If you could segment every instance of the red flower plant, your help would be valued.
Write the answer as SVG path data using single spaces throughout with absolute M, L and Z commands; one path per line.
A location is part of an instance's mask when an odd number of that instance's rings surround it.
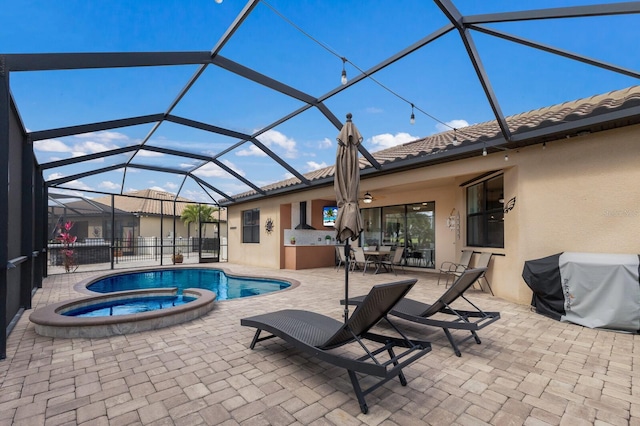
M 63 260 L 63 265 L 66 272 L 70 272 L 72 270 L 75 263 L 73 257 L 74 252 L 71 248 L 71 244 L 75 243 L 77 239 L 77 236 L 72 236 L 70 231 L 73 226 L 73 222 L 66 222 L 63 228 L 59 234 L 56 239 L 62 243 L 64 247 L 62 250 Z

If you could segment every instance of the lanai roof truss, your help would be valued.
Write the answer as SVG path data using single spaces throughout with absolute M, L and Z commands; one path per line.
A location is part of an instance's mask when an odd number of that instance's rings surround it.
M 258 4 L 260 0 L 250 0 L 210 51 L 172 52 L 55 53 L 1 55 L 5 73 L 25 71 L 164 66 L 171 65 L 198 65 L 197 69 L 166 109 L 160 113 L 30 132 L 28 136 L 31 142 L 92 132 L 153 123 L 152 127 L 140 144 L 41 164 L 42 170 L 123 154 L 130 154 L 126 161 L 114 165 L 47 181 L 47 187 L 56 187 L 79 178 L 118 169 L 124 169 L 121 188 L 124 188 L 127 170 L 136 168 L 182 175 L 182 186 L 188 177 L 223 197 L 225 204 L 233 204 L 236 199 L 195 174 L 204 165 L 212 163 L 255 191 L 257 197 L 271 195 L 294 189 L 328 184 L 326 178 L 310 180 L 256 138 L 262 134 L 314 107 L 339 131 L 343 124 L 326 105 L 325 101 L 357 84 L 452 31 L 457 30 L 499 127 L 502 138 L 491 145 L 497 148 L 511 144 L 526 144 L 527 139 L 555 133 L 561 128 L 577 128 L 581 125 L 578 121 L 512 135 L 473 39 L 473 31 L 499 38 L 635 78 L 640 78 L 639 72 L 621 67 L 490 28 L 483 24 L 545 19 L 574 18 L 640 13 L 640 2 L 619 3 L 463 16 L 451 0 L 433 0 L 450 22 L 418 41 L 323 95 L 317 97 L 299 90 L 223 56 L 219 53 Z M 215 66 L 296 100 L 302 102 L 302 106 L 252 134 L 247 134 L 171 114 L 176 107 L 209 65 Z M 265 190 L 220 161 L 221 156 L 241 146 L 248 141 L 299 180 L 298 184 L 284 188 Z M 206 155 L 147 145 L 148 141 L 165 121 L 228 137 L 237 141 L 214 155 Z M 138 164 L 134 161 L 137 155 L 144 150 L 200 161 L 187 170 L 176 167 Z M 359 150 L 371 167 L 364 175 L 385 172 L 385 168 L 361 144 Z

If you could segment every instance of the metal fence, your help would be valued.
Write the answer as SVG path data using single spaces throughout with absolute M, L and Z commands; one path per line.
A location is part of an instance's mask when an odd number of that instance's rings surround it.
M 109 268 L 113 263 L 113 267 L 130 267 L 142 265 L 157 265 L 174 263 L 174 254 L 181 254 L 184 260 L 191 263 L 198 262 L 227 261 L 226 239 L 212 238 L 200 238 L 195 237 L 174 239 L 170 238 L 146 237 L 116 239 L 112 241 L 107 241 L 101 238 L 87 238 L 82 241 L 65 246 L 58 243 L 48 243 L 48 265 L 51 273 L 104 269 Z

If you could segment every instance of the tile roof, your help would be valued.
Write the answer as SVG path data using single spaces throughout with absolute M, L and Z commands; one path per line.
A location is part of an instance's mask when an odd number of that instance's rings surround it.
M 162 211 L 164 215 L 173 215 L 173 202 L 174 198 L 180 203 L 176 203 L 176 215 L 180 217 L 186 205 L 195 203 L 194 201 L 183 197 L 176 197 L 175 194 L 151 189 L 145 189 L 143 190 L 133 191 L 125 193 L 129 197 L 119 196 L 115 195 L 115 208 L 132 213 L 136 213 L 157 215 L 161 215 L 161 203 L 162 205 Z M 95 201 L 109 205 L 111 204 L 111 196 L 95 198 Z
M 640 86 L 633 86 L 628 88 L 550 106 L 506 117 L 505 120 L 512 135 L 526 137 L 527 132 L 538 130 L 565 123 L 575 123 L 584 119 L 640 106 Z M 500 145 L 506 145 L 496 119 L 462 128 L 428 136 L 417 140 L 371 153 L 382 166 L 409 159 L 423 157 L 422 162 L 426 164 L 434 154 L 450 150 L 457 147 L 476 144 L 478 150 L 483 146 L 478 143 L 501 140 Z M 336 167 L 333 165 L 304 174 L 310 181 L 332 177 Z M 289 179 L 273 183 L 262 187 L 266 191 L 281 190 L 302 183 L 294 177 Z M 258 194 L 252 190 L 233 196 L 237 201 Z M 371 168 L 370 164 L 366 159 L 360 157 L 360 169 Z M 556 137 L 550 137 L 546 140 L 558 139 Z M 454 143 L 454 135 L 458 141 Z

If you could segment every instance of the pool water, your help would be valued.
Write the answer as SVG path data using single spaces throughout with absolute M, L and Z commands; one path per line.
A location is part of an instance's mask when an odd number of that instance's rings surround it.
M 62 313 L 66 316 L 85 317 L 94 317 L 124 315 L 134 314 L 177 306 L 190 302 L 197 298 L 193 297 L 180 295 L 176 296 L 166 296 L 140 297 L 123 300 L 116 300 L 93 304 L 88 306 L 76 308 Z
M 226 300 L 268 293 L 285 289 L 291 286 L 289 282 L 271 279 L 236 277 L 227 276 L 223 271 L 214 269 L 182 268 L 176 269 L 158 270 L 110 276 L 97 281 L 87 286 L 88 290 L 101 293 L 142 289 L 178 287 L 178 295 L 186 288 L 201 288 L 216 292 L 216 300 Z

